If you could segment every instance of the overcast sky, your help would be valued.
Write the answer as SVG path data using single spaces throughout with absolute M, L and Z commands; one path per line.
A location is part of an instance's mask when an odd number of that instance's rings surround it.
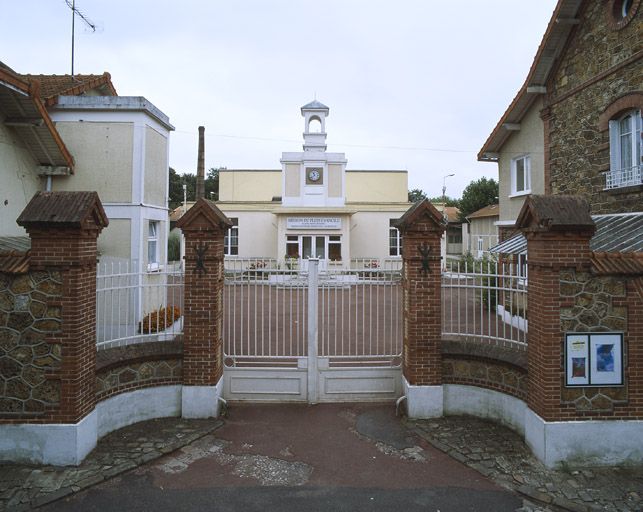
M 455 173 L 447 182 L 447 195 L 458 197 L 469 182 L 484 176 L 497 178 L 496 164 L 476 162 L 476 154 L 523 82 L 555 5 L 555 0 L 467 0 L 458 2 L 430 0 L 234 0 L 76 0 L 76 6 L 99 28 L 94 34 L 76 19 L 76 73 L 110 73 L 118 94 L 144 96 L 169 116 L 177 130 L 171 134 L 170 165 L 180 172 L 196 172 L 197 126 L 206 126 L 206 168 L 220 166 L 231 168 L 280 168 L 281 151 L 301 151 L 303 123 L 299 108 L 316 97 L 331 108 L 326 128 L 329 151 L 346 152 L 349 169 L 408 169 L 410 188 L 421 188 L 431 196 L 440 195 L 444 175 Z M 70 74 L 71 12 L 64 0 L 3 0 L 0 24 L 0 60 L 21 73 Z

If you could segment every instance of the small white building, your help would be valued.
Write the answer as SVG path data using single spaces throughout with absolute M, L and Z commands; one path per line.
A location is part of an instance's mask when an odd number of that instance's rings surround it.
M 397 229 L 392 226 L 392 220 L 399 218 L 409 207 L 407 170 L 348 170 L 346 154 L 327 152 L 326 137 L 326 120 L 329 114 L 329 108 L 316 100 L 300 108 L 304 119 L 303 152 L 282 152 L 281 169 L 267 170 L 221 170 L 219 177 L 219 199 L 217 206 L 235 223 L 225 240 L 226 259 L 264 258 L 276 260 L 278 264 L 292 265 L 296 261 L 305 268 L 307 258 L 320 257 L 322 268 L 347 268 L 351 263 L 355 266 L 395 265 L 401 259 L 401 240 Z

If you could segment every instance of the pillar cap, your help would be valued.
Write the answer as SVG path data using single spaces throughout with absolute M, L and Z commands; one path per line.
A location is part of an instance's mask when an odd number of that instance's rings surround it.
M 441 231 L 446 230 L 446 222 L 443 216 L 431 202 L 426 198 L 413 204 L 403 215 L 403 216 L 393 222 L 393 226 L 403 232 L 411 228 L 416 224 L 423 220 L 428 220 L 437 228 Z
M 107 226 L 109 222 L 97 192 L 72 192 L 60 191 L 58 192 L 37 192 L 17 219 L 17 223 L 27 229 L 40 227 L 53 228 L 71 228 L 80 229 L 97 227 L 101 229 Z
M 219 229 L 223 230 L 228 229 L 233 225 L 232 221 L 218 208 L 214 202 L 203 198 L 198 198 L 195 204 L 178 220 L 177 225 L 181 230 L 198 229 Z
M 524 232 L 572 231 L 595 232 L 596 226 L 590 215 L 590 207 L 588 202 L 580 196 L 562 195 L 551 196 L 539 195 L 531 195 L 525 201 L 516 221 L 516 227 Z

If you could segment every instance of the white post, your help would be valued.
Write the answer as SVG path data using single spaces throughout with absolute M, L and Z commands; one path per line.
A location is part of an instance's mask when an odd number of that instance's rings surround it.
M 317 403 L 318 397 L 318 346 L 317 342 L 318 336 L 318 272 L 319 258 L 309 258 L 308 263 L 308 337 L 308 402 L 312 404 Z

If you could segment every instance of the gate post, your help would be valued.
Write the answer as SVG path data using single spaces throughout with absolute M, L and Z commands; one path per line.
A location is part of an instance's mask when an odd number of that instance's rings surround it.
M 308 301 L 307 316 L 308 328 L 307 332 L 308 352 L 308 376 L 307 395 L 309 404 L 315 404 L 318 400 L 318 340 L 318 274 L 319 258 L 310 258 L 308 261 Z
M 443 413 L 442 364 L 441 357 L 441 238 L 446 226 L 442 214 L 425 198 L 411 207 L 395 224 L 402 234 L 403 276 L 403 382 L 407 403 L 407 411 L 410 418 L 440 417 Z
M 223 243 L 225 232 L 233 223 L 218 209 L 214 203 L 203 198 L 199 198 L 193 207 L 179 220 L 177 226 L 183 231 L 185 238 L 185 252 L 184 307 L 182 416 L 186 418 L 199 418 L 216 417 L 219 412 L 219 399 L 222 393 L 223 380 L 222 325 L 223 293 L 224 278 L 223 269 L 224 248 Z

